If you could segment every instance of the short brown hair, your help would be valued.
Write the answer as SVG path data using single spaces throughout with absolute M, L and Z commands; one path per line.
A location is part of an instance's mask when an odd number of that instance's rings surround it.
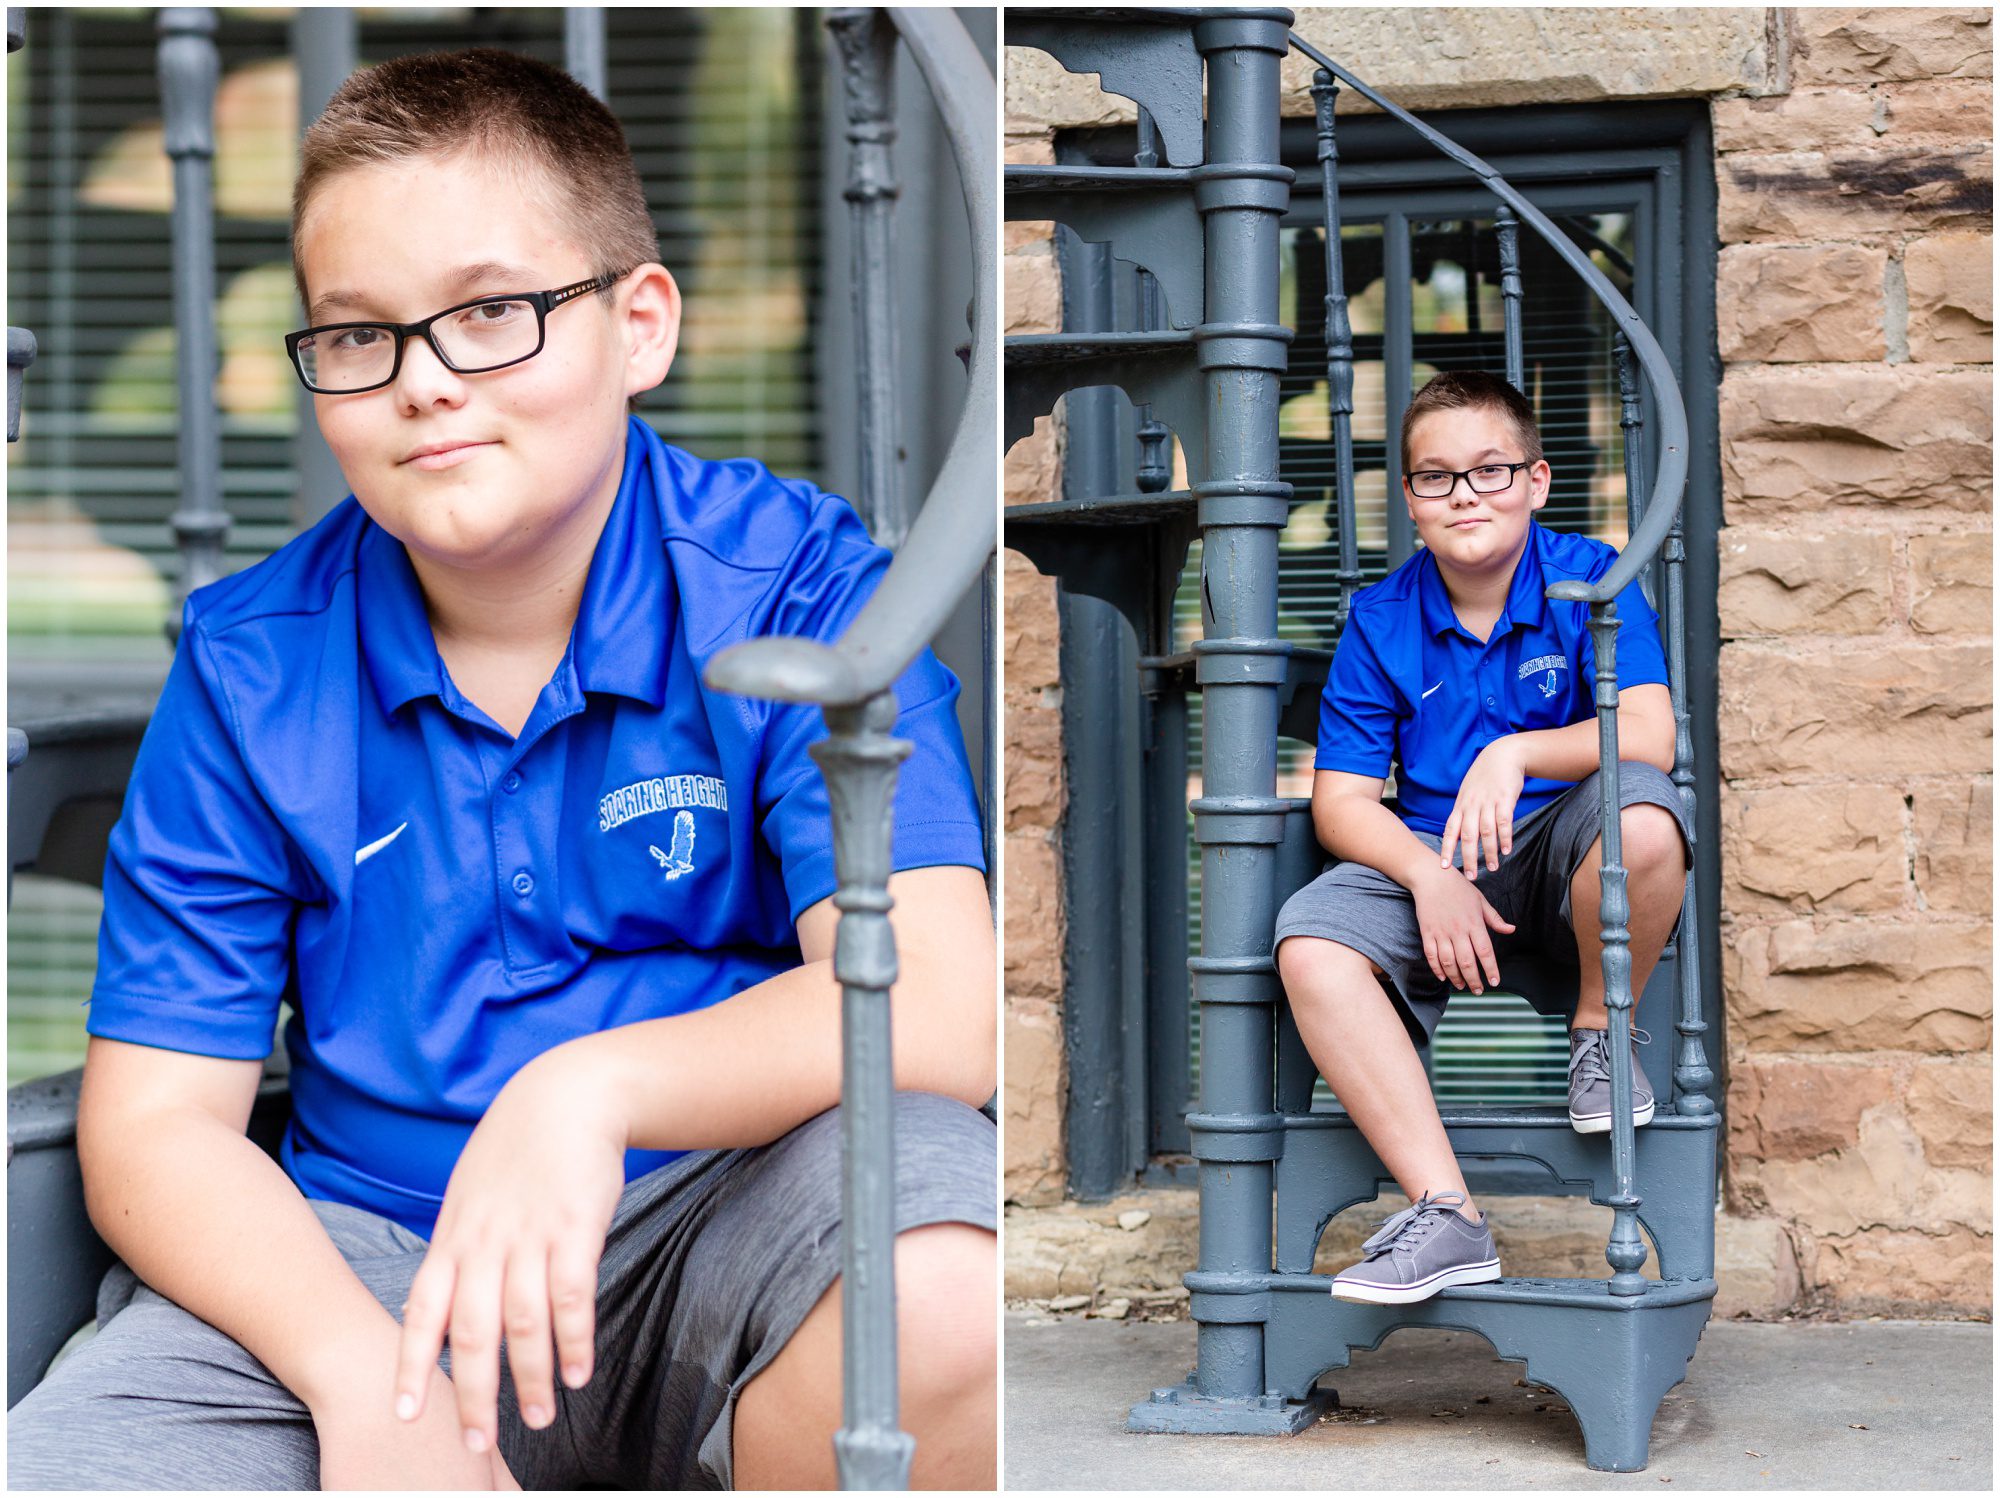
M 292 209 L 293 266 L 301 303 L 308 302 L 298 244 L 300 231 L 314 194 L 340 171 L 364 165 L 481 152 L 520 172 L 525 191 L 540 195 L 561 223 L 571 225 L 595 275 L 610 276 L 659 259 L 657 237 L 623 129 L 607 107 L 567 74 L 534 58 L 490 47 L 401 57 L 353 73 L 334 93 L 321 117 L 305 132 Z
M 1404 413 L 1401 426 L 1402 467 L 1407 474 L 1410 466 L 1410 439 L 1415 423 L 1426 415 L 1449 410 L 1482 409 L 1500 412 L 1511 422 L 1522 445 L 1524 460 L 1532 464 L 1543 459 L 1543 447 L 1533 408 L 1524 396 L 1503 378 L 1483 371 L 1451 371 L 1437 374 L 1418 391 Z

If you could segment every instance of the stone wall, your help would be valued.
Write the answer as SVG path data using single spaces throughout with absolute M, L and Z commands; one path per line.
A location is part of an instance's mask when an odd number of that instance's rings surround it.
M 1720 537 L 1723 960 L 1732 1084 L 1721 1256 L 1724 1312 L 1768 1315 L 1799 1302 L 1845 1310 L 1959 1314 L 1991 1309 L 1991 1014 L 1991 57 L 1987 11 L 1700 8 L 1653 26 L 1628 10 L 1302 10 L 1301 33 L 1401 102 L 1425 109 L 1679 95 L 1713 98 L 1720 239 L 1717 296 L 1725 528 Z M 1010 1291 L 1072 1294 L 1084 1280 L 1140 1288 L 1173 1283 L 1132 1266 L 1187 1236 L 1173 1198 L 1145 1199 L 1150 1225 L 1118 1227 L 1133 1205 L 1049 1207 L 1061 1199 L 1060 689 L 1052 586 L 1014 556 L 1007 572 L 1007 1175 Z M 1131 107 L 1034 52 L 1009 50 L 1005 88 L 1009 161 L 1049 161 L 1055 129 L 1131 118 Z M 1552 1198 L 1507 1203 L 1519 1222 L 1511 1273 L 1602 1273 L 1602 1211 Z M 1061 301 L 1045 224 L 1008 226 L 1008 330 L 1053 331 Z M 1007 458 L 1008 502 L 1056 497 L 1059 438 L 1045 425 Z M 1286 113 L 1310 115 L 1306 67 L 1288 63 Z
M 1732 1078 L 1725 1201 L 1731 1214 L 1773 1220 L 1789 1238 L 1807 1300 L 1849 1311 L 1960 1313 L 1991 1308 L 1991 59 L 1986 11 L 1787 9 L 1787 91 L 1715 102 L 1724 529 L 1719 539 L 1724 968 Z

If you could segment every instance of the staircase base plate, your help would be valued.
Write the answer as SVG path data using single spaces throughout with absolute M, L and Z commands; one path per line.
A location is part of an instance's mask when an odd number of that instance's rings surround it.
M 1340 1405 L 1335 1390 L 1313 1387 L 1302 1401 L 1269 1394 L 1253 1398 L 1215 1398 L 1198 1394 L 1191 1375 L 1184 1385 L 1155 1389 L 1148 1399 L 1130 1408 L 1126 1430 L 1137 1433 L 1257 1435 L 1284 1436 L 1297 1434 Z

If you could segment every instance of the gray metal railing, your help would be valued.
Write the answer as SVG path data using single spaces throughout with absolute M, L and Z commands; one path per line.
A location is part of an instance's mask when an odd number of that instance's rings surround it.
M 956 163 L 965 199 L 975 271 L 967 393 L 960 420 L 933 487 L 880 586 L 838 644 L 774 637 L 741 643 L 715 657 L 705 675 L 713 687 L 747 696 L 820 705 L 829 736 L 812 750 L 825 775 L 832 805 L 840 916 L 834 962 L 843 997 L 843 1427 L 835 1443 L 844 1488 L 906 1488 L 914 1442 L 898 1429 L 893 1271 L 894 1091 L 888 999 L 898 971 L 886 886 L 890 864 L 891 804 L 898 764 L 911 746 L 889 736 L 897 714 L 893 684 L 983 575 L 995 547 L 997 454 L 992 415 L 997 401 L 996 202 L 991 172 L 997 157 L 992 76 L 962 27 L 948 10 L 893 10 L 886 15 L 929 86 Z M 860 329 L 884 297 L 889 270 L 887 216 L 894 197 L 884 116 L 892 52 L 882 20 L 845 11 L 832 18 L 841 45 L 855 166 L 849 189 L 860 249 L 854 292 Z M 894 526 L 893 448 L 887 445 L 893 348 L 877 329 L 862 336 L 863 510 Z

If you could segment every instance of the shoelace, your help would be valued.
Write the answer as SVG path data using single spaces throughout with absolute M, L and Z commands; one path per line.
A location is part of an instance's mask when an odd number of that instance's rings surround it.
M 1371 1256 L 1385 1252 L 1409 1253 L 1415 1250 L 1444 1219 L 1443 1214 L 1464 1205 L 1466 1199 L 1458 1192 L 1448 1192 L 1440 1195 L 1425 1194 L 1418 1202 L 1391 1216 L 1363 1245 L 1363 1252 Z
M 1587 1029 L 1577 1032 L 1585 1036 L 1583 1043 L 1575 1047 L 1569 1063 L 1569 1071 L 1573 1077 L 1580 1071 L 1585 1084 L 1595 1081 L 1610 1082 L 1608 1066 L 1608 1032 Z M 1649 1045 L 1651 1037 L 1647 1032 L 1635 1026 L 1630 1031 L 1634 1041 Z

